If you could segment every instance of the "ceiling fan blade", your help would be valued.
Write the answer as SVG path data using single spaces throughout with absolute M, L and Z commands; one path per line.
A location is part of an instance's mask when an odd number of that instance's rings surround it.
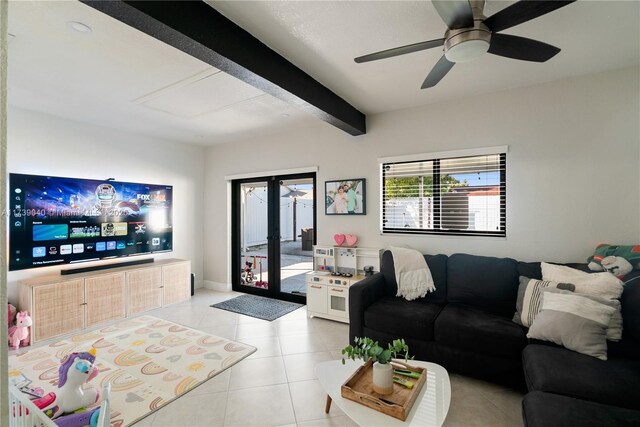
M 354 60 L 356 63 L 360 63 L 378 60 L 406 54 L 441 46 L 444 44 L 445 39 L 443 38 L 408 45 L 395 48 L 389 49 L 374 53 L 355 58 Z
M 521 0 L 485 19 L 484 23 L 493 33 L 510 28 L 536 18 L 568 5 L 577 0 L 558 1 L 546 0 Z
M 545 43 L 527 38 L 510 35 L 493 33 L 491 37 L 490 46 L 488 52 L 496 55 L 520 60 L 536 62 L 544 62 L 550 59 L 562 50 L 561 49 Z
M 472 8 L 468 0 L 432 0 L 433 5 L 440 16 L 450 29 L 455 29 L 473 27 L 474 24 Z
M 435 86 L 451 69 L 454 65 L 454 63 L 447 60 L 444 54 L 441 58 L 433 68 L 427 77 L 422 84 L 421 89 L 429 88 Z

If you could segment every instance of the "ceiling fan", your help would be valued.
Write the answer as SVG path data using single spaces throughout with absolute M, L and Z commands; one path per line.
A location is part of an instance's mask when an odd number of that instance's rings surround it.
M 498 32 L 539 17 L 569 4 L 577 0 L 560 1 L 542 0 L 543 1 L 521 0 L 487 18 L 483 13 L 485 0 L 432 0 L 435 9 L 448 27 L 443 38 L 407 45 L 378 52 L 355 58 L 355 63 L 360 63 L 393 57 L 444 45 L 444 54 L 436 64 L 423 82 L 421 89 L 433 87 L 451 70 L 455 63 L 470 61 L 487 52 L 496 55 L 521 60 L 537 62 L 545 62 L 560 52 L 559 48 L 539 41 L 517 36 L 502 34 Z

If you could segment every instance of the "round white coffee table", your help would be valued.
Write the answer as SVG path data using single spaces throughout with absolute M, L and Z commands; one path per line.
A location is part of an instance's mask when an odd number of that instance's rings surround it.
M 345 366 L 340 359 L 321 363 L 315 366 L 315 370 L 317 377 L 323 388 L 327 393 L 326 411 L 329 412 L 332 401 L 350 418 L 360 426 L 405 426 L 409 425 L 424 426 L 435 426 L 440 427 L 443 423 L 449 410 L 451 391 L 449 377 L 445 368 L 434 363 L 412 360 L 408 363 L 413 366 L 419 366 L 427 369 L 427 380 L 416 400 L 406 420 L 402 421 L 350 400 L 341 397 L 341 387 L 363 362 L 347 360 Z

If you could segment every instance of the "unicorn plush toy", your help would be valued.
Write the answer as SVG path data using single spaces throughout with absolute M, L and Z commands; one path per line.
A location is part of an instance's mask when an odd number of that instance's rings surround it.
M 97 402 L 100 396 L 99 391 L 94 387 L 83 389 L 82 385 L 97 376 L 99 372 L 98 368 L 94 365 L 96 350 L 94 347 L 88 352 L 75 352 L 68 355 L 63 358 L 59 370 L 59 382 L 55 400 L 43 411 L 51 418 L 56 418 L 66 413 L 70 413 L 82 408 L 85 408 Z
M 17 350 L 21 344 L 24 346 L 29 344 L 29 328 L 32 324 L 32 321 L 27 311 L 17 312 L 16 321 L 16 325 L 9 328 L 9 340 L 11 347 L 15 350 Z

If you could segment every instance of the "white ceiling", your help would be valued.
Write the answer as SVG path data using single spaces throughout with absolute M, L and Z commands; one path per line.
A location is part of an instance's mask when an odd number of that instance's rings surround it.
M 510 29 L 506 33 L 537 39 L 561 47 L 563 51 L 547 63 L 539 64 L 506 59 L 488 54 L 471 63 L 459 64 L 433 89 L 419 90 L 421 83 L 443 52 L 436 49 L 365 64 L 354 64 L 353 57 L 392 47 L 442 37 L 446 28 L 428 0 L 420 1 L 212 1 L 208 3 L 365 113 L 376 113 L 455 99 L 584 74 L 632 66 L 640 64 L 640 2 L 582 0 L 537 19 Z M 9 105 L 81 121 L 172 140 L 207 145 L 299 127 L 317 119 L 77 1 L 54 2 L 12 1 L 9 5 L 9 32 L 16 36 L 9 45 Z M 78 33 L 66 25 L 70 21 L 81 21 L 94 29 L 90 34 Z M 488 16 L 514 2 L 490 1 L 484 11 Z
M 472 62 L 456 65 L 440 83 L 432 89 L 420 90 L 422 82 L 444 52 L 438 48 L 363 64 L 355 64 L 354 57 L 390 48 L 443 37 L 446 27 L 430 1 L 218 1 L 206 0 L 209 4 L 365 113 L 375 113 L 434 103 L 580 75 L 627 67 L 640 64 L 640 1 L 603 1 L 581 0 L 536 19 L 502 32 L 535 39 L 560 47 L 562 51 L 548 62 L 540 64 L 509 59 L 487 54 Z M 487 0 L 485 15 L 489 16 L 515 2 Z
M 15 36 L 9 45 L 8 101 L 9 105 L 80 121 L 170 140 L 206 145 L 278 131 L 294 126 L 302 126 L 315 118 L 184 53 L 76 1 L 12 1 L 9 5 L 9 32 Z M 79 21 L 92 28 L 92 32 L 85 34 L 73 30 L 66 24 L 70 21 Z

